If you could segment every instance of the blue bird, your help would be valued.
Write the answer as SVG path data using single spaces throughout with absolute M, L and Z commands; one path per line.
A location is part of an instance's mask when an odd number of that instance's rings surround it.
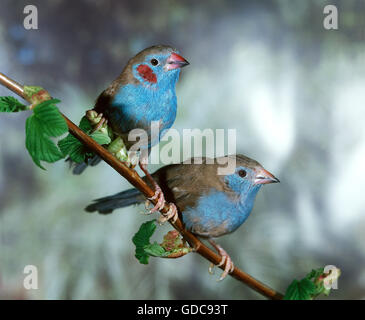
M 107 120 L 114 133 L 122 138 L 128 149 L 139 146 L 133 151 L 140 152 L 139 165 L 154 187 L 156 192 L 153 198 L 159 201 L 151 211 L 155 211 L 163 207 L 165 202 L 164 195 L 159 186 L 153 179 L 147 169 L 148 157 L 151 147 L 159 143 L 160 139 L 173 124 L 176 118 L 177 102 L 175 87 L 178 80 L 181 68 L 189 64 L 175 49 L 169 46 L 158 45 L 144 49 L 129 61 L 122 72 L 97 99 L 93 110 L 102 118 L 98 125 L 99 128 Z M 74 174 L 79 174 L 89 165 L 95 165 L 101 160 L 94 157 L 87 162 L 77 165 L 74 170 Z M 145 138 L 141 137 L 136 146 L 136 139 L 128 135 L 135 129 L 142 129 L 146 133 Z M 155 134 L 151 127 L 153 121 L 158 129 Z
M 187 163 L 176 164 L 163 167 L 155 172 L 152 176 L 160 185 L 168 201 L 175 203 L 180 210 L 181 216 L 186 228 L 199 237 L 206 238 L 222 257 L 219 266 L 226 264 L 220 280 L 224 278 L 234 268 L 232 260 L 225 250 L 212 239 L 233 232 L 245 222 L 252 210 L 257 193 L 264 184 L 275 183 L 280 181 L 266 170 L 256 161 L 242 155 L 232 155 L 221 158 L 217 158 L 208 162 L 208 158 L 203 158 L 201 164 L 192 159 Z M 132 189 L 107 197 L 98 199 L 93 203 L 86 207 L 85 211 L 92 212 L 97 211 L 104 214 L 110 213 L 115 209 L 141 203 L 145 200 L 143 195 L 136 189 Z M 219 163 L 227 163 L 228 160 L 235 161 L 235 169 L 227 175 L 218 175 Z

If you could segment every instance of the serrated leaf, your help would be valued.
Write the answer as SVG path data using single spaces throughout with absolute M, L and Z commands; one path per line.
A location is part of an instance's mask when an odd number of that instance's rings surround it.
M 136 247 L 135 252 L 135 256 L 139 261 L 142 264 L 148 264 L 149 260 L 149 255 L 145 252 L 144 248 L 140 247 Z
M 306 279 L 302 279 L 299 283 L 300 285 L 300 289 L 302 293 L 303 297 L 306 297 L 306 299 L 310 299 L 315 292 L 316 292 L 316 288 L 314 283 L 308 279 L 304 278 Z
M 151 220 L 142 224 L 137 232 L 132 239 L 132 241 L 135 245 L 140 247 L 144 247 L 150 243 L 149 241 L 154 232 L 156 228 L 155 220 Z
M 34 116 L 38 119 L 44 133 L 46 135 L 50 137 L 57 137 L 67 132 L 68 128 L 67 124 L 65 120 L 62 116 L 55 104 L 61 101 L 57 99 L 52 99 L 39 103 L 34 109 Z
M 181 257 L 192 251 L 192 248 L 184 247 L 178 231 L 170 231 L 164 238 L 164 242 L 161 244 L 156 243 L 158 242 L 150 243 L 150 239 L 156 229 L 155 220 L 153 220 L 142 224 L 139 230 L 134 236 L 132 240 L 136 247 L 135 255 L 139 262 L 143 264 L 148 264 L 149 256 L 159 257 L 166 258 L 176 258 Z M 171 241 L 175 242 L 170 246 Z M 169 249 L 168 251 L 166 248 L 166 244 Z
M 88 157 L 88 153 L 82 143 L 72 135 L 68 134 L 66 137 L 57 143 L 65 158 L 68 154 L 73 162 L 79 163 L 83 162 Z M 91 131 L 92 127 L 85 115 L 81 120 L 79 124 L 79 128 L 86 133 L 90 133 L 88 132 Z
M 73 161 L 77 163 L 82 163 L 85 159 L 85 148 L 81 142 L 73 136 L 70 134 L 65 138 L 63 139 L 58 142 L 58 145 L 65 158 L 68 154 L 72 161 Z
M 298 280 L 294 279 L 292 282 L 288 287 L 286 291 L 285 295 L 283 299 L 286 300 L 299 300 L 299 292 L 298 288 L 299 284 L 298 285 Z
M 26 120 L 26 147 L 36 165 L 45 170 L 45 168 L 41 165 L 40 161 L 55 162 L 63 158 L 63 155 L 54 143 L 44 132 L 41 122 L 33 115 Z
M 41 161 L 51 162 L 49 163 L 55 162 L 63 158 L 63 154 L 58 148 L 56 144 L 49 137 L 57 137 L 68 131 L 68 128 L 66 122 L 54 104 L 61 101 L 56 99 L 52 99 L 50 100 L 44 101 L 35 106 L 33 114 L 26 120 L 26 147 L 36 165 L 43 169 L 45 168 L 41 165 Z
M 21 103 L 15 98 L 11 96 L 3 96 L 5 97 L 0 97 L 0 112 L 16 112 L 28 110 L 27 106 Z
M 66 156 L 72 151 L 72 150 L 75 146 L 76 145 L 80 143 L 73 135 L 69 134 L 63 139 L 62 139 L 58 142 L 58 146 L 65 157 Z
M 310 280 L 315 276 L 320 275 L 317 270 L 312 270 L 306 277 L 299 281 L 297 280 L 293 280 L 293 281 L 287 289 L 286 294 L 285 292 L 284 300 L 311 300 L 321 292 L 321 289 L 312 281 Z
M 289 287 L 285 295 L 284 300 L 310 300 L 312 296 L 311 296 L 315 290 L 315 287 L 313 283 L 307 279 L 300 280 L 302 281 L 294 280 L 292 283 Z
M 85 159 L 89 157 L 87 153 L 85 151 L 85 147 L 80 143 L 72 149 L 72 150 L 69 154 L 70 159 L 76 163 L 80 163 L 84 161 L 85 161 Z
M 322 275 L 324 271 L 324 268 L 321 268 L 317 269 L 312 269 L 312 271 L 306 275 L 306 278 L 310 280 L 315 279 Z
M 87 160 L 86 159 L 94 156 L 94 153 L 90 152 L 80 141 L 73 136 L 74 135 L 69 134 L 68 136 L 58 142 L 58 145 L 64 156 L 70 155 L 69 156 L 73 162 L 80 163 Z M 97 131 L 90 135 L 95 141 L 101 145 L 105 144 L 109 144 L 111 141 L 110 137 L 105 133 Z M 87 118 L 83 117 L 80 122 L 79 127 L 83 131 L 88 134 L 92 131 L 92 127 Z
M 148 245 L 144 247 L 144 251 L 149 255 L 157 257 L 162 257 L 166 255 L 166 252 L 164 248 L 156 242 L 153 243 Z
M 80 120 L 79 127 L 79 128 L 85 132 L 86 133 L 90 133 L 91 129 L 92 131 L 92 126 L 86 116 L 85 116 Z
M 135 252 L 135 256 L 139 261 L 142 264 L 148 264 L 149 256 L 149 255 L 145 250 L 145 249 L 149 244 L 150 246 L 150 239 L 156 229 L 155 220 L 151 220 L 142 224 L 136 234 L 133 236 L 132 241 L 135 244 L 136 248 Z
M 100 132 L 101 131 L 97 131 L 92 134 L 91 135 L 91 136 L 97 143 L 101 145 L 108 144 L 112 141 L 111 140 L 108 134 Z

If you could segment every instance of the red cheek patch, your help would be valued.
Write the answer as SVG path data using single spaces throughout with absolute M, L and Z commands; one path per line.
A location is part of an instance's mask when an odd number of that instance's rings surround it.
M 142 64 L 137 67 L 137 70 L 140 76 L 145 80 L 151 83 L 155 83 L 157 82 L 157 78 L 155 74 L 153 72 L 151 68 L 147 65 Z

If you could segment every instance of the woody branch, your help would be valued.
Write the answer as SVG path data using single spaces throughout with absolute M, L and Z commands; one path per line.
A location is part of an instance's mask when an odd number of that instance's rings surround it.
M 123 177 L 129 181 L 133 186 L 143 193 L 146 198 L 151 198 L 155 193 L 142 179 L 135 170 L 130 168 L 116 158 L 109 152 L 86 134 L 70 120 L 66 116 L 62 114 L 67 124 L 70 133 L 89 149 L 99 156 L 119 173 Z M 221 261 L 221 257 L 205 245 L 195 236 L 187 230 L 185 228 L 179 217 L 175 223 L 169 222 L 182 236 L 194 250 L 197 253 L 216 265 Z M 282 299 L 283 295 L 257 280 L 237 267 L 234 267 L 234 269 L 230 275 L 236 279 L 242 282 L 262 295 L 270 299 L 277 300 Z M 23 86 L 0 72 L 0 84 L 1 84 L 27 101 L 30 102 L 24 93 Z M 166 214 L 170 206 L 166 205 L 160 210 L 161 213 Z M 155 205 L 158 200 L 152 200 Z M 219 267 L 224 270 L 224 265 Z

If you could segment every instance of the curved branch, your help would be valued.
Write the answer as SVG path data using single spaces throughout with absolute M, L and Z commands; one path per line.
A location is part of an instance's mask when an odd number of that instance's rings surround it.
M 109 152 L 86 134 L 77 126 L 64 115 L 62 114 L 68 126 L 70 133 L 74 136 L 82 143 L 99 156 L 119 173 L 123 177 L 129 181 L 133 186 L 143 193 L 146 197 L 150 198 L 154 195 L 154 191 L 144 182 L 135 170 L 130 168 L 116 158 Z M 195 236 L 191 232 L 187 231 L 179 218 L 178 218 L 175 223 L 170 222 L 170 223 L 194 249 L 194 251 L 216 265 L 221 261 L 221 257 L 205 245 Z M 233 272 L 229 275 L 244 283 L 256 291 L 269 299 L 278 300 L 283 298 L 283 295 L 257 280 L 237 267 L 234 268 Z M 24 99 L 30 102 L 24 93 L 23 86 L 19 84 L 2 73 L 0 73 L 0 83 Z M 161 211 L 163 213 L 167 213 L 169 208 L 166 204 Z M 156 200 L 153 200 L 154 204 L 156 204 Z M 224 265 L 219 268 L 224 269 Z

